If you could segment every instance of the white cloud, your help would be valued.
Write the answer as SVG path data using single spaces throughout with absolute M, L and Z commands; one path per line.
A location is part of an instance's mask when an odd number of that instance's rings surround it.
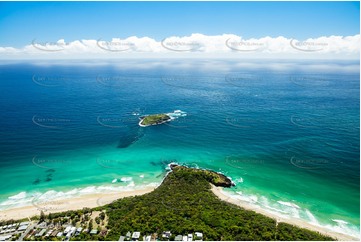
M 275 38 L 269 37 L 245 39 L 240 36 L 229 34 L 210 36 L 199 34 L 193 34 L 185 37 L 171 36 L 161 41 L 157 41 L 148 37 L 140 37 L 132 36 L 125 39 L 114 38 L 109 41 L 101 39 L 95 40 L 79 40 L 67 42 L 63 39 L 53 42 L 48 42 L 36 40 L 22 48 L 18 49 L 11 47 L 0 47 L 0 51 L 1 59 L 26 59 L 33 58 L 56 59 L 99 58 L 136 58 L 143 57 L 147 58 L 178 57 L 198 58 L 202 57 L 207 58 L 277 58 L 300 59 L 314 58 L 325 59 L 359 59 L 360 49 L 360 35 L 348 36 L 332 36 L 315 38 L 311 38 L 304 40 L 298 40 L 280 36 Z

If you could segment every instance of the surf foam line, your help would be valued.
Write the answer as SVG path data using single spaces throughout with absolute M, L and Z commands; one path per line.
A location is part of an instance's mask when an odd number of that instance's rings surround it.
M 172 163 L 167 164 L 166 170 L 167 172 L 160 182 L 151 182 L 147 184 L 140 185 L 136 185 L 133 180 L 133 177 L 127 176 L 129 177 L 114 178 L 111 182 L 112 185 L 108 185 L 90 186 L 74 188 L 69 190 L 62 191 L 56 190 L 50 190 L 43 192 L 30 192 L 22 191 L 16 194 L 10 196 L 6 199 L 0 200 L 0 211 L 8 210 L 10 209 L 30 206 L 34 206 L 34 200 L 37 203 L 57 201 L 65 199 L 76 198 L 84 195 L 99 194 L 103 194 L 119 192 L 127 192 L 139 190 L 150 187 L 158 187 L 163 181 L 171 171 L 170 166 L 177 163 L 172 162 Z M 145 176 L 141 175 L 143 177 Z
M 176 119 L 180 117 L 184 117 L 187 116 L 187 113 L 183 111 L 179 110 L 176 110 L 172 113 L 166 113 L 166 115 L 168 115 L 172 120 Z
M 130 181 L 121 185 L 111 185 L 89 186 L 81 188 L 76 188 L 69 190 L 65 191 L 49 190 L 43 193 L 39 192 L 27 192 L 23 191 L 19 193 L 9 197 L 4 201 L 0 202 L 0 211 L 8 210 L 10 209 L 30 206 L 34 206 L 34 201 L 37 203 L 45 203 L 55 201 L 80 197 L 84 195 L 99 194 L 105 194 L 119 192 L 128 192 L 132 191 L 141 190 L 150 187 L 157 187 L 160 183 L 156 182 L 152 182 L 147 184 L 141 185 L 135 185 L 134 181 Z
M 306 208 L 302 208 L 297 202 L 293 201 L 271 201 L 264 196 L 259 196 L 252 194 L 245 194 L 239 191 L 235 192 L 231 191 L 226 191 L 222 190 L 221 192 L 225 195 L 231 198 L 247 204 L 253 207 L 260 209 L 264 211 L 268 214 L 272 214 L 280 218 L 287 219 L 285 220 L 299 219 L 311 225 L 325 229 L 334 232 L 351 236 L 360 239 L 360 229 L 359 227 L 348 222 L 340 219 L 330 218 L 330 222 L 320 222 L 313 213 Z

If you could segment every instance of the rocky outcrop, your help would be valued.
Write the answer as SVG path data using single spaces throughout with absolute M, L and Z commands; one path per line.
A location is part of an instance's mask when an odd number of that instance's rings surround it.
M 209 170 L 198 169 L 194 168 L 190 168 L 183 166 L 178 165 L 173 163 L 169 164 L 169 166 L 172 171 L 176 171 L 182 169 L 191 169 L 198 172 L 202 173 L 204 176 L 208 181 L 216 186 L 221 187 L 230 187 L 235 186 L 231 179 L 220 173 Z

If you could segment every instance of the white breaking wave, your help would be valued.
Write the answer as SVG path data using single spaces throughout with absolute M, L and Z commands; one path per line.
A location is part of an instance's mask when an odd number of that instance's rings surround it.
M 184 117 L 187 116 L 187 113 L 183 111 L 179 110 L 175 110 L 174 112 L 170 113 L 166 113 L 166 115 L 168 115 L 172 120 L 176 119 L 180 117 Z
M 33 197 L 29 196 L 28 195 L 26 192 L 21 192 L 13 196 L 8 197 L 8 200 L 6 200 L 0 203 L 0 209 L 1 211 L 1 207 L 5 207 L 13 205 L 17 205 L 28 204 L 32 201 Z
M 245 192 L 238 191 L 234 193 L 222 191 L 223 194 L 231 198 L 248 203 L 249 204 L 264 210 L 268 213 L 273 214 L 277 216 L 282 218 L 289 219 L 295 218 L 304 220 L 308 223 L 312 225 L 327 229 L 331 231 L 337 232 L 343 234 L 352 236 L 356 238 L 360 238 L 360 231 L 357 226 L 353 225 L 346 221 L 338 219 L 331 219 L 329 224 L 319 222 L 315 216 L 307 209 L 303 208 L 296 204 L 291 202 L 283 201 L 272 201 L 263 196 L 258 197 L 255 195 L 250 195 L 243 193 Z
M 318 225 L 319 225 L 319 222 L 318 221 L 315 217 L 310 211 L 306 209 L 305 212 L 311 224 Z
M 276 202 L 284 206 L 282 208 L 285 214 L 289 215 L 294 218 L 300 218 L 300 207 L 294 203 L 281 201 L 278 201 Z
M 255 204 L 258 202 L 258 197 L 255 195 L 245 195 L 240 192 L 237 192 L 238 195 L 232 196 L 234 198 L 247 202 Z
M 21 199 L 26 198 L 27 193 L 25 192 L 20 192 L 19 194 L 12 196 L 9 197 L 9 199 Z
M 281 201 L 277 201 L 278 203 L 286 206 L 295 208 L 300 209 L 300 207 L 298 205 L 294 204 L 295 203 Z
M 129 182 L 133 180 L 133 178 L 131 177 L 122 177 L 120 180 L 123 182 Z
M 360 232 L 358 227 L 349 223 L 345 221 L 336 219 L 332 219 L 332 221 L 337 223 L 337 225 L 328 224 L 326 225 L 322 225 L 322 227 L 326 228 L 333 231 L 344 234 L 350 235 L 352 236 L 360 239 Z
M 153 182 L 148 184 L 140 185 L 136 185 L 131 179 L 127 178 L 128 183 L 125 185 L 118 185 L 120 186 L 112 185 L 90 186 L 83 188 L 75 188 L 71 190 L 67 191 L 62 191 L 50 190 L 43 193 L 35 192 L 33 193 L 21 192 L 13 196 L 8 197 L 8 199 L 0 203 L 0 211 L 15 208 L 33 205 L 37 203 L 55 201 L 77 197 L 85 195 L 96 194 L 110 193 L 119 192 L 124 192 L 144 189 L 146 187 L 157 187 L 161 183 Z
M 346 224 L 344 225 L 348 224 L 348 222 L 341 220 L 335 219 L 333 219 L 331 220 L 339 224 Z

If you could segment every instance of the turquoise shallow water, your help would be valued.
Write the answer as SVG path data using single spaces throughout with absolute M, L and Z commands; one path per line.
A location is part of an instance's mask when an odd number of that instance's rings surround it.
M 81 194 L 135 189 L 160 183 L 166 173 L 166 167 L 171 162 L 220 171 L 233 179 L 237 185 L 228 191 L 236 198 L 259 206 L 281 216 L 300 218 L 312 223 L 328 227 L 333 230 L 357 236 L 359 232 L 359 168 L 359 73 L 347 73 L 340 74 L 319 72 L 305 73 L 294 71 L 247 70 L 235 68 L 226 71 L 214 69 L 207 71 L 174 68 L 120 69 L 113 65 L 90 66 L 13 64 L 0 66 L 1 80 L 0 97 L 1 115 L 0 132 L 1 174 L 0 181 L 0 210 L 31 204 L 38 200 L 77 196 Z M 188 114 L 163 125 L 144 128 L 138 126 L 139 115 L 172 112 L 179 109 Z

